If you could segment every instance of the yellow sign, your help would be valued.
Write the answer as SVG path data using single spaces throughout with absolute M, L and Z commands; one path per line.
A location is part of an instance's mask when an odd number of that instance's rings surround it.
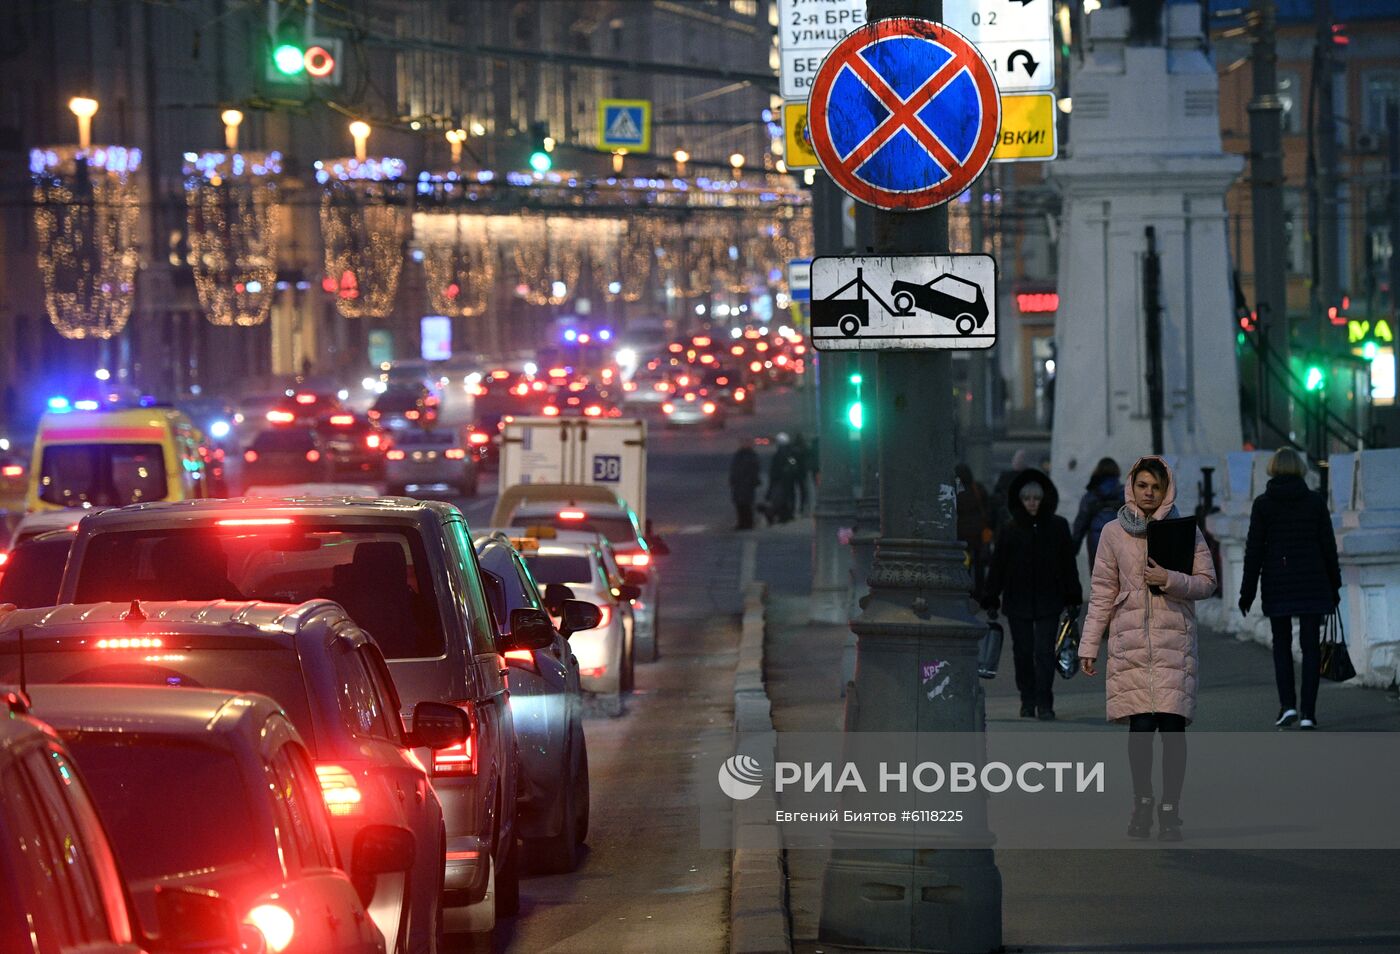
M 1058 155 L 1056 101 L 1054 93 L 1031 93 L 1027 94 L 1003 94 L 1001 98 L 1002 110 L 1001 131 L 991 161 L 1043 161 L 1055 159 Z
M 598 120 L 599 138 L 599 149 L 610 152 L 618 150 L 641 153 L 649 153 L 651 146 L 651 128 L 652 102 L 647 100 L 604 99 L 599 102 Z
M 817 168 L 819 163 L 811 144 L 807 126 L 808 104 L 804 102 L 785 102 L 783 108 L 783 121 L 785 136 L 785 146 L 784 161 L 789 169 Z

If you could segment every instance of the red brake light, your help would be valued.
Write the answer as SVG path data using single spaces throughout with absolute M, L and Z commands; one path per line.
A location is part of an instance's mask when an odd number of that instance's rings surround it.
M 317 764 L 316 769 L 326 807 L 332 816 L 341 817 L 363 813 L 362 796 L 353 773 L 341 766 L 332 764 Z
M 370 449 L 377 449 L 381 447 L 382 442 L 382 438 L 380 434 L 371 433 L 366 436 L 366 446 Z
M 249 450 L 245 451 L 244 456 L 245 461 L 249 463 L 255 463 L 259 458 L 258 453 L 254 450 Z
M 504 653 L 504 657 L 509 661 L 517 662 L 534 665 L 534 655 L 532 650 L 518 649 L 516 650 L 509 650 Z
M 334 426 L 352 426 L 355 421 L 353 415 L 345 414 L 336 414 L 329 417 L 329 423 Z
M 546 416 L 557 416 L 560 414 L 560 410 L 557 406 L 549 405 L 543 409 L 543 414 Z
M 483 445 L 489 443 L 490 439 L 490 435 L 486 433 L 478 431 L 472 431 L 469 435 L 468 440 L 470 444 L 477 445 Z
M 291 914 L 277 904 L 261 904 L 251 910 L 245 920 L 257 929 L 262 936 L 268 949 L 273 954 L 280 954 L 291 942 L 295 933 L 295 922 Z
M 373 420 L 378 420 L 381 416 L 381 412 L 377 410 L 370 410 L 368 413 L 368 417 Z
M 292 412 L 276 410 L 273 410 L 266 413 L 266 418 L 270 423 L 279 424 L 291 423 L 295 420 L 295 416 Z
M 716 409 L 716 405 L 710 401 L 705 401 L 702 406 L 702 412 L 707 415 L 715 413 Z
M 302 405 L 310 405 L 316 403 L 316 397 L 314 394 L 300 393 L 295 396 L 296 403 Z
M 584 520 L 586 516 L 585 512 L 577 510 L 562 510 L 558 512 L 558 518 L 562 520 L 577 521 Z
M 667 403 L 663 403 L 662 408 L 663 413 L 670 414 L 674 412 L 675 408 L 673 404 L 669 402 L 665 402 Z
M 650 554 L 643 552 L 637 553 L 619 553 L 614 556 L 619 566 L 632 567 L 645 567 L 649 565 L 651 561 Z
M 217 526 L 277 526 L 292 525 L 293 519 L 285 517 L 270 517 L 266 518 L 226 518 L 215 521 Z
M 314 463 L 320 461 L 321 455 L 319 451 L 313 448 L 313 449 L 307 451 L 304 458 L 309 462 Z
M 478 738 L 478 725 L 473 702 L 461 702 L 456 704 L 467 714 L 470 728 L 467 738 L 462 742 L 447 748 L 436 750 L 432 753 L 432 774 L 437 775 L 474 775 L 478 772 L 475 757 Z
M 397 449 L 391 449 L 386 454 L 387 459 L 390 460 L 396 461 L 405 459 L 405 452 Z
M 410 420 L 418 420 L 420 416 L 420 412 L 415 409 L 409 409 L 404 414 L 405 419 Z
M 594 417 L 602 416 L 602 408 L 598 405 L 591 405 L 586 407 L 584 411 L 585 416 Z
M 124 637 L 122 638 L 98 639 L 95 645 L 97 649 L 154 649 L 161 648 L 164 642 L 158 637 Z
M 464 449 L 454 447 L 446 449 L 444 456 L 449 459 L 458 460 L 465 459 L 466 453 Z
M 0 471 L 5 477 L 21 477 L 24 473 L 24 468 L 20 465 L 6 465 Z
M 9 552 L 0 552 L 0 567 L 2 567 L 8 562 L 9 558 Z

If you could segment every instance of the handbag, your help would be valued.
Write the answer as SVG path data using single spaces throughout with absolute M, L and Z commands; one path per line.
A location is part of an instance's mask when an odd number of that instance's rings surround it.
M 1080 636 L 1077 613 L 1072 613 L 1067 607 L 1062 613 L 1055 644 L 1056 668 L 1061 678 L 1070 679 L 1079 671 L 1080 665 L 1078 654 Z
M 1344 630 L 1339 610 L 1334 610 L 1327 618 L 1324 636 L 1320 646 L 1320 665 L 1319 670 L 1321 677 L 1333 682 L 1345 682 L 1355 677 L 1356 673 L 1347 649 Z
M 1002 624 L 993 616 L 989 616 L 988 628 L 979 642 L 978 661 L 978 674 L 980 678 L 987 679 L 993 678 L 997 675 L 999 662 L 1004 640 L 1004 632 Z

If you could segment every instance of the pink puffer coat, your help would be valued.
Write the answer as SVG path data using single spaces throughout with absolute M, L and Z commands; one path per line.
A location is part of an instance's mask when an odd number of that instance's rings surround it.
M 1190 722 L 1194 717 L 1197 689 L 1198 655 L 1194 601 L 1210 596 L 1215 588 L 1214 564 L 1203 536 L 1198 531 L 1191 575 L 1171 570 L 1163 594 L 1152 594 L 1145 584 L 1147 537 L 1131 535 L 1119 519 L 1104 527 L 1093 570 L 1090 602 L 1079 649 L 1080 657 L 1096 658 L 1106 631 L 1108 650 L 1106 674 L 1107 720 L 1125 723 L 1132 714 L 1159 712 L 1176 713 Z M 1176 496 L 1175 478 L 1168 467 L 1169 483 L 1162 503 L 1151 519 L 1163 519 L 1171 512 Z M 1141 518 L 1142 512 L 1132 503 L 1130 486 L 1125 491 L 1127 506 Z

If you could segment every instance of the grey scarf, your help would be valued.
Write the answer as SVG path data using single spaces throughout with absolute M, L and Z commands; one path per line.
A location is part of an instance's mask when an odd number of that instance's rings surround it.
M 1125 503 L 1119 510 L 1118 519 L 1123 528 L 1131 535 L 1137 537 L 1145 537 L 1151 518 L 1140 514 Z M 1171 519 L 1180 515 L 1174 503 L 1170 510 L 1162 519 Z

